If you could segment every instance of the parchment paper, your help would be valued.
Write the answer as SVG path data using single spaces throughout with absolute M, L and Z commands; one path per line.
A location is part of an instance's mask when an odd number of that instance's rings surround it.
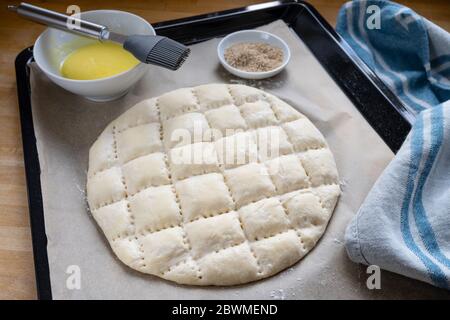
M 233 77 L 220 66 L 216 53 L 217 39 L 194 45 L 189 59 L 179 71 L 173 72 L 154 67 L 126 96 L 116 101 L 105 103 L 94 103 L 72 94 L 50 82 L 35 64 L 31 65 L 32 107 L 41 171 L 41 178 L 52 290 L 54 299 L 253 299 L 376 298 L 427 298 L 444 296 L 444 292 L 426 284 L 383 271 L 381 279 L 382 290 L 368 290 L 366 286 L 366 268 L 351 262 L 347 257 L 343 243 L 345 227 L 358 208 L 378 176 L 393 157 L 392 153 L 301 41 L 283 22 L 277 21 L 260 29 L 274 33 L 287 41 L 293 54 L 287 69 L 273 79 L 259 81 L 244 81 Z M 102 233 L 87 210 L 85 188 L 89 148 L 107 124 L 140 100 L 160 95 L 177 88 L 194 86 L 213 82 L 230 83 L 243 83 L 261 88 L 280 97 L 306 115 L 323 133 L 335 156 L 342 184 L 343 193 L 325 234 L 314 250 L 296 265 L 268 279 L 236 287 L 194 287 L 177 285 L 150 275 L 142 274 L 127 267 L 115 257 Z M 81 289 L 74 287 L 79 269 Z

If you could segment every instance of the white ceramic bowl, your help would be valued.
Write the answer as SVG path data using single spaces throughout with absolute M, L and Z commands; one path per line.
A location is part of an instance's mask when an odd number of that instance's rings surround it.
M 263 79 L 275 76 L 283 70 L 290 60 L 290 51 L 288 45 L 279 37 L 267 32 L 255 30 L 244 30 L 229 34 L 221 40 L 217 48 L 217 52 L 220 62 L 227 71 L 239 77 L 247 79 Z M 225 50 L 232 45 L 237 43 L 241 43 L 243 42 L 261 42 L 278 47 L 283 50 L 283 61 L 281 65 L 273 70 L 262 72 L 250 72 L 237 69 L 227 63 L 224 57 Z
M 97 40 L 79 36 L 55 29 L 47 28 L 38 38 L 35 43 L 33 52 L 35 61 L 40 68 L 51 80 L 60 86 L 69 91 L 95 101 L 109 101 L 120 97 L 126 93 L 148 70 L 148 65 L 141 63 L 131 69 L 116 75 L 110 77 L 93 80 L 74 80 L 63 77 L 60 72 L 60 64 L 71 52 L 80 47 L 88 44 L 93 43 Z M 110 30 L 128 35 L 133 34 L 154 35 L 155 32 L 152 26 L 144 19 L 136 15 L 127 12 L 112 10 L 96 10 L 81 13 L 81 18 L 107 26 Z

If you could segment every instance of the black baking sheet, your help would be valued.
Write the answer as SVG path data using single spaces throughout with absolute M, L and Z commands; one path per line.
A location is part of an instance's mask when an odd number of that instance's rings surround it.
M 187 44 L 193 44 L 225 35 L 238 30 L 254 28 L 281 19 L 288 25 L 309 48 L 323 66 L 370 124 L 390 148 L 395 152 L 399 149 L 410 129 L 410 122 L 415 118 L 386 86 L 356 55 L 319 13 L 310 5 L 301 1 L 277 1 L 268 3 L 159 23 L 153 25 L 157 33 Z M 45 229 L 40 179 L 40 169 L 33 125 L 28 63 L 33 59 L 32 46 L 22 51 L 17 57 L 15 63 L 23 144 L 34 258 L 38 296 L 39 299 L 52 299 L 47 252 L 47 241 Z

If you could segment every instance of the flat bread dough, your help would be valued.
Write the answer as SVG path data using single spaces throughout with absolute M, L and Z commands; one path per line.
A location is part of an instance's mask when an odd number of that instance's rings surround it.
M 313 248 L 325 230 L 340 193 L 335 161 L 322 135 L 306 117 L 278 98 L 255 88 L 242 85 L 210 84 L 196 87 L 179 89 L 139 103 L 108 125 L 90 149 L 87 185 L 88 203 L 93 216 L 103 231 L 117 257 L 124 263 L 134 269 L 182 284 L 199 285 L 236 285 L 268 277 L 296 263 Z M 276 150 L 267 137 L 274 132 L 277 138 Z M 198 158 L 194 161 L 185 161 L 187 155 Z M 181 139 L 187 135 L 192 139 Z

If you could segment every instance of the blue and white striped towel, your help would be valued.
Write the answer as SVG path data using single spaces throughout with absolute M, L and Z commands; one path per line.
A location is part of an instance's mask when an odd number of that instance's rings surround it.
M 411 132 L 394 159 L 385 170 L 372 189 L 346 231 L 346 250 L 354 262 L 377 265 L 384 269 L 427 282 L 450 290 L 450 34 L 417 14 L 410 9 L 389 1 L 369 1 L 347 2 L 340 10 L 337 25 L 337 31 L 357 53 L 417 116 Z M 380 19 L 379 30 L 373 17 L 379 9 Z

